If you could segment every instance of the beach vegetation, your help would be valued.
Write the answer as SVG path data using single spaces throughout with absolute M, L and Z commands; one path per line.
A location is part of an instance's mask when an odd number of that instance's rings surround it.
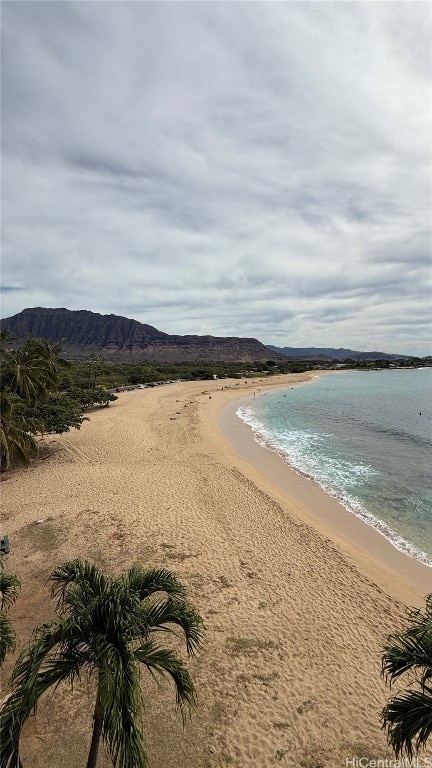
M 400 691 L 390 699 L 382 713 L 382 727 L 387 731 L 388 743 L 398 756 L 405 753 L 410 759 L 424 747 L 432 733 L 432 593 L 426 597 L 425 610 L 407 609 L 408 627 L 400 632 L 389 636 L 382 656 L 382 674 L 390 686 L 404 676 L 408 675 L 409 687 Z
M 2 332 L 0 340 L 1 381 L 0 388 L 1 410 L 0 439 L 0 457 L 2 469 L 7 469 L 19 461 L 27 465 L 37 453 L 36 435 L 48 433 L 62 434 L 72 428 L 79 428 L 84 420 L 82 410 L 93 405 L 106 406 L 118 398 L 104 386 L 96 385 L 85 391 L 74 384 L 74 366 L 61 357 L 61 344 L 52 342 L 47 339 L 29 337 L 19 349 L 10 348 L 11 341 L 7 332 Z M 97 357 L 92 370 L 100 370 L 101 363 Z
M 109 403 L 117 400 L 118 398 L 115 394 L 109 391 L 106 387 L 101 385 L 97 385 L 90 391 L 92 396 L 92 405 L 109 406 Z
M 318 742 L 312 741 L 302 749 L 301 755 L 299 755 L 297 765 L 301 768 L 327 768 L 330 764 L 335 765 L 334 760 L 334 755 L 333 750 L 326 745 Z M 344 761 L 336 764 L 340 765 L 341 764 L 346 765 L 346 757 Z
M 141 669 L 146 669 L 154 679 L 167 678 L 174 684 L 177 706 L 183 714 L 195 701 L 195 687 L 185 663 L 173 649 L 160 645 L 160 637 L 169 638 L 172 633 L 184 639 L 188 656 L 196 652 L 202 642 L 202 622 L 198 612 L 185 600 L 185 591 L 175 574 L 167 570 L 145 569 L 135 566 L 116 578 L 109 577 L 91 563 L 75 560 L 58 567 L 51 576 L 52 596 L 57 602 L 57 618 L 35 630 L 31 641 L 18 658 L 12 675 L 10 696 L 6 700 L 0 713 L 0 768 L 20 768 L 19 744 L 22 728 L 45 692 L 65 681 L 72 684 L 86 675 L 94 678 L 96 687 L 92 735 L 86 768 L 95 768 L 101 739 L 115 768 L 143 768 L 148 764 L 142 732 L 142 718 L 144 699 L 140 675 Z
M 93 359 L 86 361 L 77 361 L 73 363 L 72 375 L 67 371 L 61 373 L 61 390 L 66 390 L 73 385 L 89 391 L 99 385 L 111 389 L 142 384 L 152 384 L 172 381 L 211 380 L 222 380 L 228 378 L 238 379 L 259 377 L 263 378 L 280 373 L 300 373 L 316 368 L 333 368 L 332 362 L 326 361 L 293 360 L 289 359 L 277 361 L 277 366 L 268 366 L 263 361 L 247 362 L 247 373 L 244 362 L 220 361 L 211 361 L 199 363 L 189 362 L 123 361 L 125 362 L 109 361 L 99 358 L 96 363 Z
M 37 453 L 37 446 L 34 436 L 44 430 L 44 424 L 37 412 L 37 407 L 46 402 L 52 392 L 56 391 L 59 382 L 60 372 L 63 368 L 67 368 L 70 364 L 60 357 L 60 344 L 54 344 L 46 339 L 28 338 L 20 349 L 11 349 L 7 346 L 10 342 L 7 334 L 2 334 L 0 349 L 1 375 L 0 395 L 1 399 L 1 425 L 0 438 L 1 466 L 6 469 L 18 461 L 28 464 L 32 456 Z
M 2 361 L 2 383 L 26 402 L 31 404 L 44 399 L 46 392 L 56 387 L 56 374 L 54 370 L 49 368 L 44 359 L 39 348 L 33 342 L 37 340 L 31 339 L 19 350 L 5 350 Z
M 270 640 L 262 640 L 255 638 L 228 637 L 225 643 L 227 651 L 235 655 L 241 654 L 250 655 L 265 650 L 272 650 L 277 648 L 278 644 Z
M 112 393 L 104 386 L 98 385 L 90 389 L 72 385 L 61 392 L 79 404 L 81 409 L 85 410 L 95 405 L 106 406 L 118 399 L 116 395 Z
M 104 371 L 104 365 L 105 361 L 103 355 L 99 355 L 91 354 L 87 363 L 86 366 L 88 369 L 88 389 L 94 389 L 96 386 L 96 380 L 98 375 Z
M 225 721 L 227 717 L 227 706 L 219 700 L 212 705 L 210 714 L 213 721 L 219 723 Z
M 307 700 L 303 701 L 301 705 L 296 708 L 297 713 L 302 715 L 308 712 L 314 708 L 314 702 L 311 698 Z
M 5 573 L 3 563 L 1 563 L 0 568 L 0 665 L 2 665 L 7 654 L 12 652 L 15 647 L 15 634 L 9 617 L 6 613 L 8 609 L 16 600 L 21 586 L 19 579 L 15 575 Z
M 391 752 L 386 750 L 384 755 L 382 745 L 378 746 L 372 745 L 364 741 L 356 741 L 354 742 L 343 742 L 341 746 L 344 752 L 345 756 L 349 755 L 353 758 L 363 759 L 366 764 L 375 761 L 376 764 L 379 759 L 384 760 L 387 758 L 391 758 Z M 391 764 L 388 759 L 388 764 Z
M 2 469 L 7 469 L 18 461 L 28 464 L 32 456 L 37 454 L 37 446 L 34 436 L 42 426 L 28 414 L 25 401 L 7 387 L 0 391 L 0 445 L 1 465 Z
M 79 403 L 65 393 L 54 392 L 56 393 L 50 393 L 46 401 L 38 404 L 32 410 L 34 417 L 41 426 L 40 432 L 45 433 L 50 433 L 61 434 L 68 431 L 72 428 L 80 429 L 85 417 L 82 416 L 82 409 Z

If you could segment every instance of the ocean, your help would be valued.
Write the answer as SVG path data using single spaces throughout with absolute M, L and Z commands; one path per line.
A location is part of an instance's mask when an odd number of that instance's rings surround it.
M 432 496 L 431 477 L 432 437 L 432 368 L 351 372 L 319 376 L 300 386 L 263 393 L 256 390 L 255 397 L 239 408 L 236 414 L 253 429 L 257 441 L 274 450 L 295 470 L 314 479 L 325 491 L 338 499 L 350 513 L 357 515 L 391 541 L 396 548 L 432 567 Z

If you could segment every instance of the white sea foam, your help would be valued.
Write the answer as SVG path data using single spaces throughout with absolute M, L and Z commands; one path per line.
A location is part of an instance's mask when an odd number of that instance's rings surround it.
M 330 455 L 319 447 L 325 445 L 326 434 L 321 435 L 305 430 L 288 430 L 282 429 L 271 433 L 257 417 L 250 406 L 241 406 L 236 413 L 241 419 L 251 427 L 256 441 L 260 444 L 275 451 L 296 472 L 312 479 L 329 495 L 335 498 L 350 512 L 380 533 L 398 550 L 432 568 L 432 558 L 428 554 L 400 535 L 385 522 L 368 511 L 362 502 L 357 499 L 353 492 L 357 486 L 376 473 L 373 468 L 361 463 L 355 463 Z

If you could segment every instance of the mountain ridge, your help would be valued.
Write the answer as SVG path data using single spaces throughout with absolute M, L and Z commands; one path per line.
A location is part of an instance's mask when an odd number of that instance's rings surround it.
M 254 338 L 202 336 L 194 335 L 173 335 L 167 334 L 151 326 L 132 319 L 112 314 L 104 315 L 86 310 L 69 310 L 65 308 L 37 308 L 28 308 L 13 316 L 0 320 L 0 328 L 8 329 L 18 342 L 22 342 L 28 335 L 45 337 L 55 342 L 62 341 L 65 356 L 73 358 L 87 357 L 91 354 L 103 354 L 106 359 L 116 360 L 173 362 L 224 361 L 230 362 L 266 361 L 269 357 L 269 352 L 266 346 Z
M 385 353 L 376 351 L 368 352 L 362 352 L 346 348 L 329 348 L 309 347 L 305 348 L 285 347 L 278 347 L 274 345 L 266 345 L 269 351 L 278 353 L 288 358 L 295 359 L 335 360 L 341 361 L 349 359 L 356 360 L 405 360 L 410 359 L 415 356 Z
M 107 360 L 118 361 L 201 362 L 217 361 L 236 362 L 267 361 L 270 357 L 280 361 L 290 359 L 334 361 L 355 360 L 414 360 L 414 356 L 376 352 L 362 352 L 346 348 L 310 347 L 278 347 L 274 345 L 265 345 L 255 338 L 233 337 L 220 337 L 209 335 L 176 335 L 168 334 L 148 324 L 111 313 L 105 315 L 87 310 L 70 310 L 66 308 L 52 308 L 37 307 L 25 309 L 13 316 L 0 320 L 1 329 L 8 328 L 19 344 L 28 336 L 42 336 L 54 341 L 62 341 L 65 356 L 72 358 L 86 358 L 93 354 L 103 355 Z

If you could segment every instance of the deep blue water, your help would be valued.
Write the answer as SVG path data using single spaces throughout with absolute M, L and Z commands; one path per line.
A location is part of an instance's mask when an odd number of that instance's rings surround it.
M 238 415 L 252 427 L 258 440 L 276 451 L 296 470 L 313 478 L 327 492 L 337 497 L 346 508 L 376 528 L 398 548 L 432 566 L 432 500 L 431 477 L 432 435 L 432 368 L 357 372 L 318 377 L 303 385 L 257 395 L 255 399 L 239 408 Z

